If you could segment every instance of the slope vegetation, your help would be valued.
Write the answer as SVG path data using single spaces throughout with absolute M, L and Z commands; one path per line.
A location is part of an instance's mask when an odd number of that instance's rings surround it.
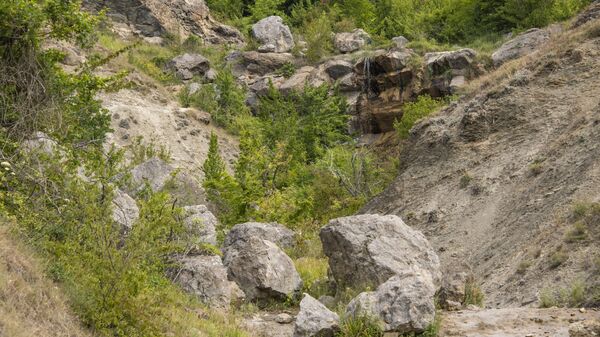
M 389 188 L 363 208 L 364 213 L 400 214 L 411 225 L 423 231 L 434 244 L 445 266 L 455 266 L 466 261 L 480 278 L 488 306 L 500 307 L 543 304 L 575 305 L 597 301 L 600 263 L 598 216 L 594 213 L 600 198 L 600 25 L 597 21 L 574 30 L 570 30 L 557 37 L 537 53 L 508 64 L 476 83 L 477 94 L 469 95 L 441 112 L 435 117 L 421 122 L 412 129 L 410 138 L 402 150 L 400 174 Z
M 84 329 L 69 308 L 61 291 L 44 275 L 43 266 L 31 253 L 15 241 L 9 233 L 6 225 L 0 223 L 0 337 L 27 337 L 31 336 L 42 337 L 92 336 L 93 335 Z

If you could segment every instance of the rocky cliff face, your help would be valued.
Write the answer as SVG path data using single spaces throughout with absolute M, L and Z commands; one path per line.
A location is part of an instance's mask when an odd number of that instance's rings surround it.
M 108 9 L 108 14 L 114 21 L 131 24 L 142 36 L 161 36 L 167 33 L 176 34 L 184 38 L 192 34 L 200 36 L 207 42 L 213 44 L 225 43 L 240 44 L 244 42 L 240 33 L 232 27 L 219 23 L 211 17 L 209 9 L 203 0 L 169 0 L 165 1 L 155 0 L 84 0 L 84 6 L 93 10 Z
M 424 232 L 431 241 L 445 266 L 466 262 L 473 266 L 475 274 L 481 276 L 487 304 L 494 307 L 536 304 L 541 289 L 566 287 L 578 280 L 589 286 L 598 282 L 596 271 L 589 266 L 597 241 L 590 228 L 587 241 L 572 243 L 565 234 L 572 229 L 573 223 L 569 218 L 574 206 L 582 202 L 598 202 L 600 198 L 600 95 L 600 38 L 597 28 L 588 25 L 585 29 L 567 32 L 546 44 L 538 54 L 504 67 L 486 80 L 492 86 L 473 97 L 464 98 L 432 118 L 421 122 L 413 128 L 409 141 L 403 148 L 400 174 L 394 183 L 382 194 L 365 206 L 362 213 L 399 214 L 410 225 Z M 513 74 L 504 79 L 499 74 Z

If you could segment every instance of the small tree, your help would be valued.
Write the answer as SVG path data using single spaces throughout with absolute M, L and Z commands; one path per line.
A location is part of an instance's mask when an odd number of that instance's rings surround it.
M 218 180 L 225 175 L 225 164 L 219 153 L 218 137 L 213 131 L 211 133 L 208 156 L 203 165 L 203 171 L 205 175 L 205 181 L 214 180 Z

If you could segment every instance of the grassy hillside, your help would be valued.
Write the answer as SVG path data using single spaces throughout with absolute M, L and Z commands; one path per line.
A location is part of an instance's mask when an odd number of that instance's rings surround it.
M 43 262 L 34 256 L 32 252 L 22 244 L 17 242 L 10 232 L 5 220 L 0 220 L 0 336 L 15 337 L 60 337 L 77 336 L 84 337 L 94 335 L 83 327 L 68 305 L 65 294 L 50 280 L 45 275 L 45 266 Z

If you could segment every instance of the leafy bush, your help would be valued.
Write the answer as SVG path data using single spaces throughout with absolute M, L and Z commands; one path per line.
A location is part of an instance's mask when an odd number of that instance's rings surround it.
M 463 304 L 466 305 L 472 304 L 481 307 L 483 307 L 484 295 L 479 286 L 479 285 L 473 277 L 467 279 L 465 286 L 465 295 L 463 300 Z
M 543 289 L 540 293 L 540 307 L 544 308 L 557 307 L 578 307 L 584 304 L 590 294 L 587 291 L 585 283 L 581 281 L 575 281 L 569 287 L 565 288 L 552 289 L 548 288 Z
M 364 315 L 362 316 L 352 317 L 348 317 L 342 320 L 340 327 L 340 331 L 335 337 L 383 337 L 384 333 L 381 322 L 380 322 L 375 318 L 368 316 Z
M 410 130 L 416 122 L 425 117 L 438 110 L 442 107 L 448 104 L 452 97 L 450 97 L 443 99 L 434 99 L 427 95 L 418 96 L 417 101 L 404 104 L 402 118 L 394 122 L 394 127 L 402 140 L 408 138 Z
M 295 260 L 294 261 L 295 266 L 303 281 L 303 292 L 311 294 L 314 298 L 318 298 L 323 295 L 326 295 L 328 291 L 328 280 L 327 276 L 328 260 L 325 258 L 302 257 Z
M 368 198 L 381 191 L 392 178 L 396 167 L 388 161 L 381 161 L 368 151 L 363 149 L 355 151 L 346 132 L 345 101 L 336 93 L 330 95 L 328 86 L 317 87 L 307 87 L 301 92 L 284 96 L 272 87 L 267 96 L 261 98 L 255 117 L 243 117 L 236 120 L 240 133 L 240 153 L 233 176 L 226 174 L 218 178 L 205 179 L 204 184 L 210 198 L 217 206 L 222 223 L 227 226 L 253 219 L 257 221 L 278 221 L 303 230 L 309 235 L 317 229 L 321 223 L 337 215 L 347 215 L 357 210 Z

